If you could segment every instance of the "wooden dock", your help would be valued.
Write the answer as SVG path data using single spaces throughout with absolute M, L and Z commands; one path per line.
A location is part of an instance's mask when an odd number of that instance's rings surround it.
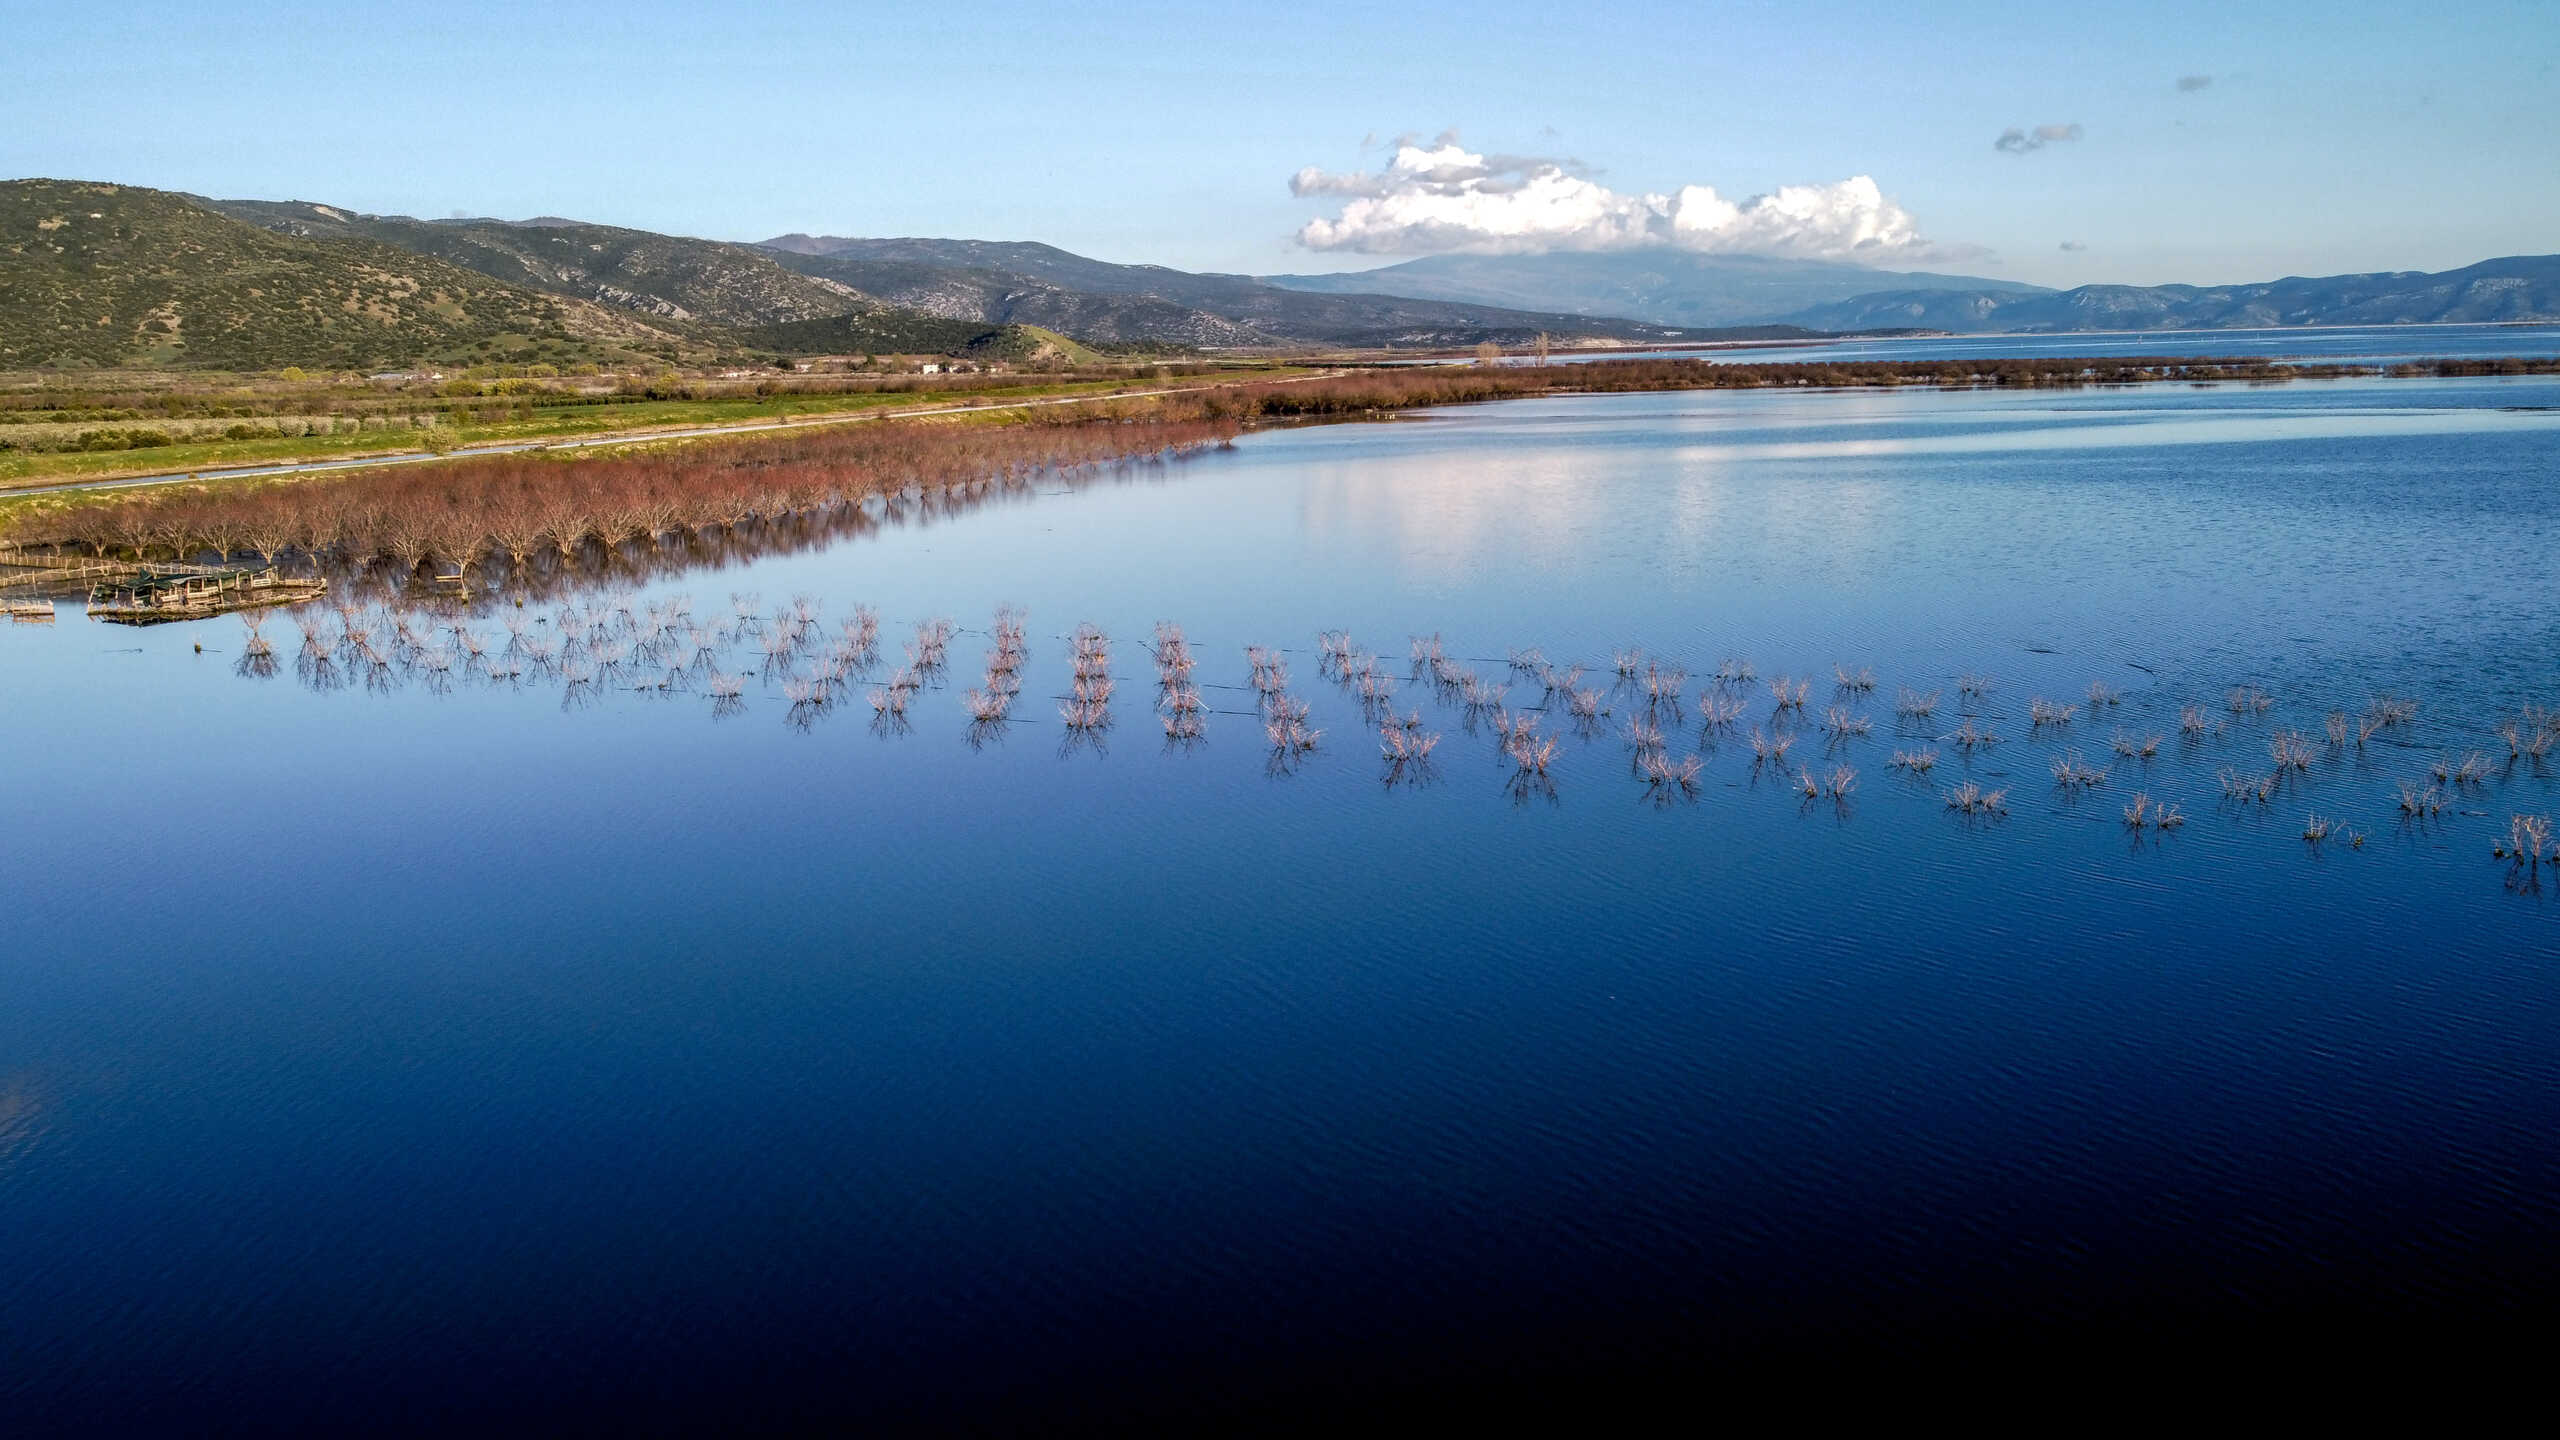
M 123 624 L 152 624 L 197 618 L 218 613 L 296 603 L 316 598 L 327 591 L 326 580 L 284 578 L 274 567 L 142 566 L 94 585 L 85 611 L 90 619 Z

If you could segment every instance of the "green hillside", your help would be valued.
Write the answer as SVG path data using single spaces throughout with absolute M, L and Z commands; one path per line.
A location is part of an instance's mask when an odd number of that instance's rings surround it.
M 288 366 L 358 369 L 493 358 L 605 359 L 674 354 L 684 338 L 636 314 L 500 283 L 465 268 L 359 237 L 324 241 L 273 233 L 168 192 L 96 183 L 37 179 L 0 184 L 0 367 L 149 365 L 255 369 Z
M 286 234 L 321 240 L 367 239 L 443 260 L 507 283 L 638 313 L 650 324 L 746 327 L 824 318 L 855 308 L 865 298 L 841 282 L 787 269 L 766 253 L 748 246 L 569 221 L 425 220 L 396 216 L 370 216 L 312 202 L 214 201 L 202 202 L 221 213 Z

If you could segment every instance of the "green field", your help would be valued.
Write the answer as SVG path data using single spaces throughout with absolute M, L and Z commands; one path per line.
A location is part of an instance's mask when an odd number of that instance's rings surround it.
M 981 384 L 922 392 L 888 390 L 847 393 L 740 393 L 686 399 L 612 398 L 607 402 L 514 411 L 502 418 L 478 419 L 470 403 L 446 409 L 428 429 L 398 428 L 326 435 L 185 441 L 142 449 L 34 451 L 0 449 L 0 489 L 144 475 L 415 453 L 424 449 L 541 440 L 566 440 L 656 430 L 839 416 L 850 418 L 881 410 L 966 409 L 1036 398 L 1089 395 L 1270 378 L 1303 372 L 1286 368 L 1242 367 L 1166 380 L 1126 375 L 1107 378 L 1049 378 L 1036 375 L 991 375 Z

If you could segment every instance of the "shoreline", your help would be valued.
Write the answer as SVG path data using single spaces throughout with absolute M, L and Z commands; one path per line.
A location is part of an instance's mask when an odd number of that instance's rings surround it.
M 283 479 L 542 453 L 737 440 L 881 422 L 920 421 L 1247 392 L 1375 377 L 1460 377 L 1495 392 L 1458 398 L 1348 407 L 1353 415 L 1558 394 L 1782 388 L 1838 390 L 2011 387 L 2022 372 L 2034 388 L 2163 383 L 2290 383 L 2297 380 L 2458 378 L 2560 373 L 2560 359 L 2533 357 L 2422 362 L 2280 362 L 2232 357 L 2179 360 L 2152 356 L 1982 357 L 1926 360 L 1778 361 L 1768 368 L 1734 364 L 1610 385 L 1619 368 L 1695 364 L 1683 357 L 1581 361 L 1545 367 L 1428 362 L 1329 369 L 1303 375 L 1135 390 L 760 419 L 731 424 L 641 428 L 608 434 L 366 454 L 335 458 L 0 485 L 0 516 L 26 502 L 217 482 Z M 1265 414 L 1305 419 L 1335 411 L 1296 413 L 1284 406 Z M 1552 374 L 1560 383 L 1535 383 Z

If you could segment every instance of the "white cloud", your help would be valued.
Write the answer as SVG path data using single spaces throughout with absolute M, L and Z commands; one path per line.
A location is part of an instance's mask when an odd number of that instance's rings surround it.
M 1864 175 L 1828 184 L 1797 185 L 1734 202 L 1706 185 L 1685 185 L 1672 194 L 1622 194 L 1596 182 L 1576 162 L 1538 157 L 1476 154 L 1445 134 L 1427 146 L 1407 139 L 1381 170 L 1337 173 L 1308 167 L 1290 179 L 1293 195 L 1342 199 L 1339 214 L 1306 222 L 1296 239 L 1311 249 L 1380 254 L 1493 253 L 1660 248 L 1866 261 L 1917 258 L 1932 251 L 1913 218 Z

